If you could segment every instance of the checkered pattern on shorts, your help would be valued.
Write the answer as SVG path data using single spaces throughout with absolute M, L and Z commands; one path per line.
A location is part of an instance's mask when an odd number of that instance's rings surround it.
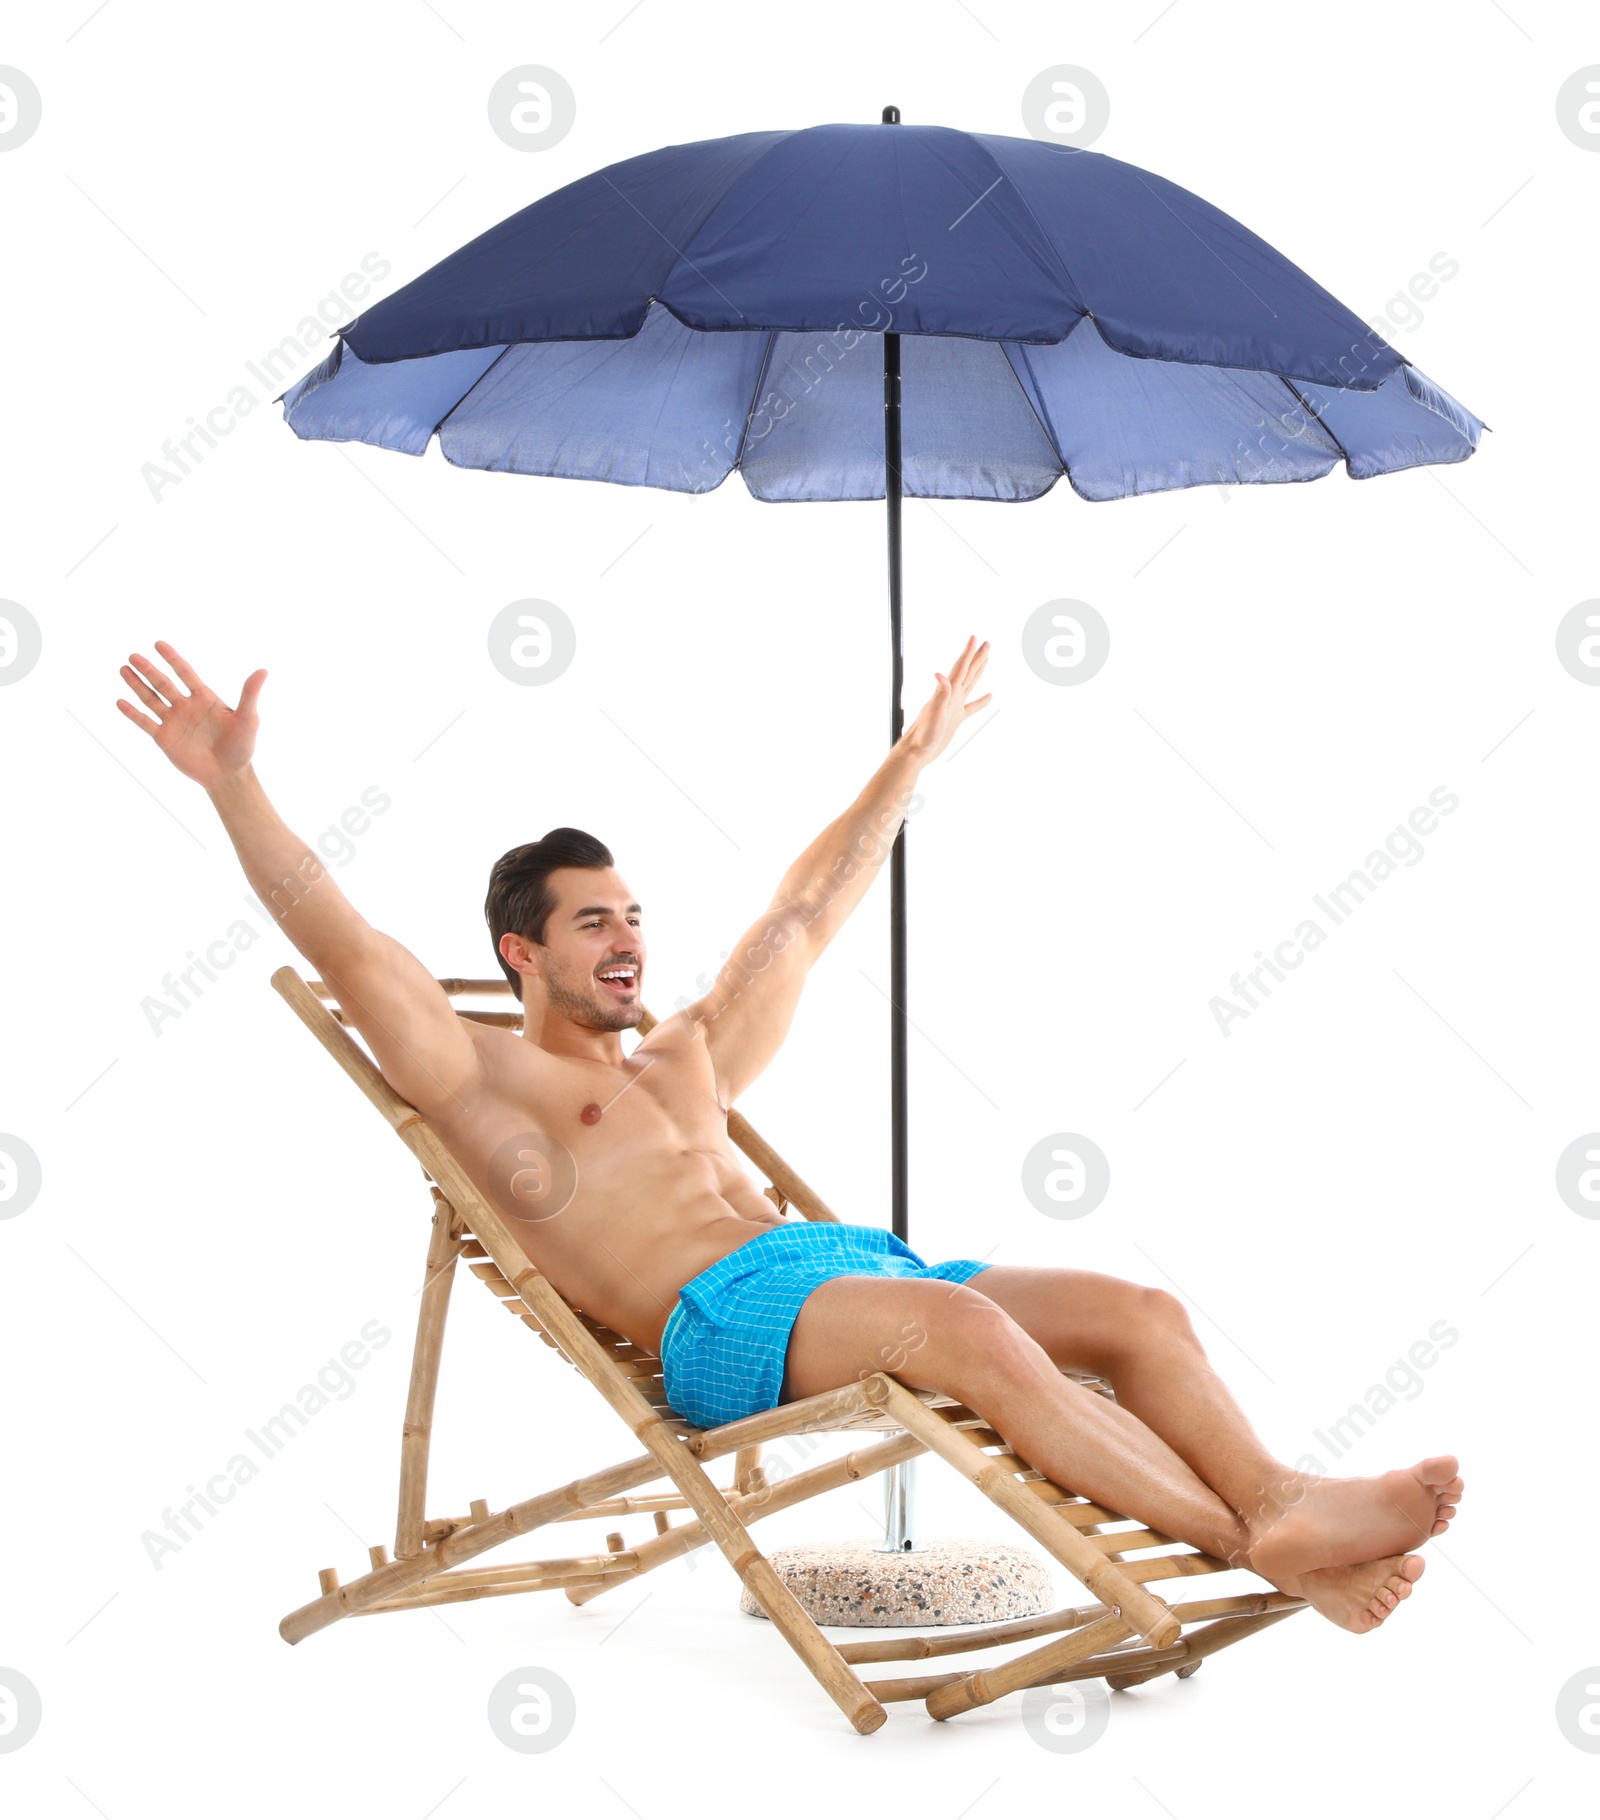
M 790 1332 L 802 1305 L 813 1289 L 835 1277 L 912 1277 L 962 1283 L 988 1266 L 966 1258 L 931 1266 L 889 1231 L 873 1227 L 799 1220 L 766 1230 L 733 1250 L 683 1286 L 660 1342 L 665 1391 L 672 1408 L 697 1427 L 711 1428 L 778 1405 Z

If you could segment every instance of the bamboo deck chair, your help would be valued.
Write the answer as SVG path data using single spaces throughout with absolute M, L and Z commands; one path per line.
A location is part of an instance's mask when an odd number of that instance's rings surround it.
M 695 1429 L 666 1404 L 660 1360 L 563 1300 L 420 1114 L 394 1091 L 349 1031 L 327 988 L 284 966 L 271 982 L 417 1157 L 431 1188 L 433 1214 L 401 1446 L 398 1516 L 393 1548 L 372 1546 L 369 1570 L 342 1585 L 332 1567 L 319 1573 L 320 1596 L 284 1617 L 279 1633 L 292 1644 L 345 1618 L 538 1590 L 562 1589 L 573 1603 L 585 1603 L 707 1543 L 717 1544 L 776 1629 L 860 1733 L 883 1725 L 887 1702 L 922 1699 L 932 1717 L 946 1719 L 1024 1688 L 1103 1676 L 1113 1688 L 1128 1688 L 1170 1672 L 1187 1677 L 1208 1657 L 1296 1612 L 1305 1602 L 1271 1590 L 1169 1604 L 1147 1588 L 1168 1579 L 1226 1571 L 1229 1565 L 1056 1485 L 1014 1452 L 976 1413 L 945 1396 L 910 1390 L 885 1373 L 709 1430 Z M 750 1537 L 750 1523 L 926 1452 L 939 1456 L 980 1489 L 1081 1584 L 1092 1602 L 1019 1620 L 931 1635 L 899 1633 L 837 1644 L 825 1637 Z M 646 1451 L 494 1512 L 479 1498 L 466 1515 L 428 1519 L 425 1501 L 434 1398 L 455 1264 L 462 1258 L 497 1299 L 586 1377 Z M 630 1546 L 618 1531 L 606 1535 L 607 1552 L 474 1567 L 465 1563 L 548 1523 L 650 1515 L 654 1531 Z M 782 1437 L 843 1429 L 882 1431 L 862 1448 L 770 1483 L 761 1465 L 761 1446 Z M 815 1221 L 837 1218 L 735 1110 L 728 1135 L 769 1179 L 768 1198 Z M 1041 1638 L 1053 1639 L 995 1666 L 862 1681 L 857 1666 L 946 1656 Z M 504 980 L 440 980 L 451 1000 L 511 995 Z M 517 1029 L 521 1011 L 456 1007 L 459 1016 Z M 732 1455 L 732 1482 L 719 1487 L 706 1468 Z M 659 1480 L 670 1489 L 637 1496 L 638 1488 Z

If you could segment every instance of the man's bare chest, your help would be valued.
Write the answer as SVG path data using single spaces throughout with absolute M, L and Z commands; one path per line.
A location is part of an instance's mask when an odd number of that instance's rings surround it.
M 717 1101 L 714 1074 L 702 1047 L 652 1050 L 646 1043 L 619 1065 L 549 1055 L 510 1038 L 487 1053 L 479 1090 L 438 1121 L 441 1137 L 502 1210 L 524 1218 L 549 1218 L 574 1206 L 605 1204 L 644 1187 L 695 1176 L 713 1191 L 737 1165 L 726 1132 L 726 1113 Z

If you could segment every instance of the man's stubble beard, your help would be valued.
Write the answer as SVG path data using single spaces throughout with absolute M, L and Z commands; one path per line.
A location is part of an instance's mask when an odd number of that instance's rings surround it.
M 579 990 L 572 984 L 572 978 L 558 964 L 552 963 L 546 968 L 545 985 L 547 1005 L 580 1027 L 600 1031 L 619 1031 L 636 1027 L 642 1019 L 642 1002 L 637 997 L 632 1005 L 610 1004 L 599 997 L 601 989 L 586 975 L 587 991 Z

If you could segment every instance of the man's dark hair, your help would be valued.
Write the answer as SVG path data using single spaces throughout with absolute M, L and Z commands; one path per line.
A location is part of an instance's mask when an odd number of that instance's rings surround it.
M 521 976 L 498 951 L 502 935 L 514 932 L 542 947 L 548 921 L 558 902 L 548 876 L 558 868 L 606 869 L 614 865 L 613 855 L 602 842 L 580 829 L 561 827 L 550 830 L 541 840 L 524 844 L 505 853 L 492 869 L 484 911 L 498 961 L 519 1001 L 522 997 Z

